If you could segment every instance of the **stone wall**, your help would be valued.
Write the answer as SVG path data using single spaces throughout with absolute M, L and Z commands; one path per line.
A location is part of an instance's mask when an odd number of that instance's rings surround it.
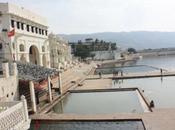
M 96 55 L 95 56 L 94 59 L 97 60 L 108 60 L 119 59 L 120 57 L 120 52 L 116 51 L 95 51 L 91 52 Z
M 7 63 L 3 63 L 2 66 L 3 71 L 3 75 L 0 75 L 0 101 L 12 101 L 17 100 L 19 99 L 18 86 L 18 76 L 16 72 L 18 71 L 14 70 L 9 71 L 9 64 Z M 13 67 L 13 69 L 18 69 L 15 67 Z M 13 63 L 14 66 L 17 66 L 15 65 L 17 64 Z

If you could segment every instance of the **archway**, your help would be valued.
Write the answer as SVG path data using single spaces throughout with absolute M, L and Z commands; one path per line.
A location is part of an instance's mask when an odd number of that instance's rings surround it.
M 38 65 L 39 65 L 39 52 L 37 47 L 32 45 L 29 49 L 29 59 L 30 63 L 32 63 Z
M 46 56 L 44 54 L 42 58 L 43 66 L 46 67 L 47 67 L 47 65 Z

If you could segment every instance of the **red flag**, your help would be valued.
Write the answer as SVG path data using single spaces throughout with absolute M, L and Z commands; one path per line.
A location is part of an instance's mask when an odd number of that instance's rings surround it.
M 15 29 L 14 29 L 9 32 L 8 33 L 8 37 L 11 37 L 15 35 Z

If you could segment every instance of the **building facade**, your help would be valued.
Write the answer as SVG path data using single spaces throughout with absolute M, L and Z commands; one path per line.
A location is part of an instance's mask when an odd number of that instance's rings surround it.
M 1 60 L 3 59 L 11 61 L 15 61 L 28 62 L 39 65 L 47 67 L 50 67 L 50 56 L 49 51 L 48 34 L 48 30 L 47 32 L 48 27 L 46 19 L 22 7 L 19 7 L 15 5 L 7 3 L 0 3 L 0 50 Z
M 59 66 L 65 68 L 69 66 L 72 62 L 71 47 L 72 46 L 69 46 L 68 42 L 60 37 L 56 35 L 52 34 L 50 34 L 49 37 L 50 54 L 50 60 L 52 69 L 53 68 L 58 68 Z

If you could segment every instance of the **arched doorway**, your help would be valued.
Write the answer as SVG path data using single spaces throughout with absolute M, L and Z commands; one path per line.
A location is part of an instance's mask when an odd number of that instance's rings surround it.
M 33 45 L 29 48 L 29 59 L 30 63 L 37 64 L 35 65 L 39 65 L 39 52 L 37 47 Z
M 43 66 L 46 67 L 47 67 L 46 56 L 44 54 L 42 58 Z

